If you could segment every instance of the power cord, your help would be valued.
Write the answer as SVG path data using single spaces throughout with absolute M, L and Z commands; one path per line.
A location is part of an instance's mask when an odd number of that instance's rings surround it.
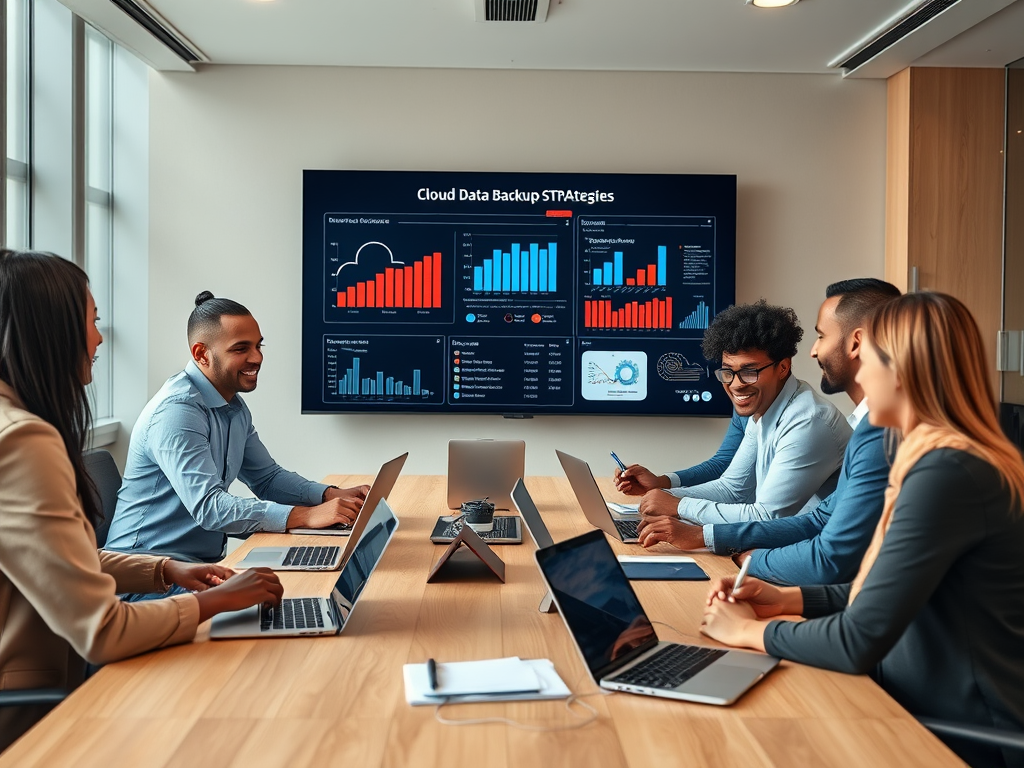
M 502 717 L 476 718 L 457 720 L 444 717 L 441 713 L 441 709 L 448 704 L 447 700 L 435 707 L 434 716 L 436 721 L 444 725 L 455 726 L 469 725 L 502 724 L 520 730 L 536 732 L 556 732 L 580 729 L 589 725 L 597 720 L 599 716 L 597 709 L 582 699 L 597 695 L 610 695 L 614 693 L 599 688 L 595 691 L 581 694 L 573 694 L 563 701 L 565 708 L 571 717 L 578 718 L 576 722 L 558 726 L 542 726 L 525 723 Z M 573 709 L 574 703 L 589 714 L 583 715 Z M 575 686 L 577 689 L 587 675 L 583 675 Z

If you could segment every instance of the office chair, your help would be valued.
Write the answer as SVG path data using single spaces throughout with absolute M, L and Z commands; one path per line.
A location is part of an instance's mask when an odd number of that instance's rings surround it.
M 108 451 L 101 449 L 86 451 L 83 455 L 85 468 L 95 485 L 98 498 L 94 498 L 104 518 L 95 530 L 98 547 L 102 548 L 106 542 L 107 536 L 116 506 L 117 494 L 122 482 L 121 476 L 112 456 Z
M 1018 750 L 1024 750 L 1024 733 L 976 725 L 966 724 L 923 717 L 918 717 L 918 721 L 932 732 L 939 736 L 945 736 L 983 743 L 989 746 Z
M 71 692 L 63 689 L 27 689 L 23 690 L 10 690 L 0 691 L 0 707 L 25 706 L 47 704 L 56 704 L 62 701 Z

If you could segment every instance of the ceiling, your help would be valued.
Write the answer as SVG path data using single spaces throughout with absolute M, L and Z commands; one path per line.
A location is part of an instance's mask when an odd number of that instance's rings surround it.
M 473 0 L 150 0 L 146 3 L 213 64 L 238 64 L 477 68 L 814 73 L 838 72 L 827 65 L 921 0 L 805 0 L 785 9 L 758 9 L 740 0 L 552 0 L 546 23 L 476 22 Z M 932 65 L 977 66 L 963 61 L 998 60 L 997 67 L 1024 55 L 1024 0 L 963 0 L 921 30 L 931 30 L 895 60 L 896 71 L 929 53 Z M 125 36 L 104 22 L 103 15 L 123 15 L 107 0 L 61 0 L 122 41 Z M 1010 25 L 993 20 L 982 35 L 961 34 L 992 14 L 1012 12 Z M 877 68 L 867 76 L 887 76 Z M 999 41 L 990 46 L 988 36 Z

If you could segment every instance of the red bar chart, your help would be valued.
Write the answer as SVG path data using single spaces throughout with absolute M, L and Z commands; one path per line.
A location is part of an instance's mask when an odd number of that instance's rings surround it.
M 435 251 L 409 266 L 405 265 L 385 268 L 370 279 L 337 291 L 337 308 L 355 307 L 442 308 L 442 254 Z
M 654 298 L 644 302 L 632 301 L 613 309 L 611 300 L 585 300 L 584 326 L 589 329 L 672 329 L 673 297 L 662 299 Z

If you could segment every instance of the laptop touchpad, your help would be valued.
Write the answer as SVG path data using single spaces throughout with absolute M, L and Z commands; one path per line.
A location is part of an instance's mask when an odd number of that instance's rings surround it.
M 239 562 L 238 566 L 247 567 L 256 567 L 280 563 L 287 550 L 284 548 L 257 548 L 247 554 L 243 560 Z
M 748 668 L 731 666 L 720 662 L 706 668 L 681 686 L 679 690 L 686 693 L 724 699 L 728 699 L 740 693 L 759 679 L 763 673 L 759 670 Z

